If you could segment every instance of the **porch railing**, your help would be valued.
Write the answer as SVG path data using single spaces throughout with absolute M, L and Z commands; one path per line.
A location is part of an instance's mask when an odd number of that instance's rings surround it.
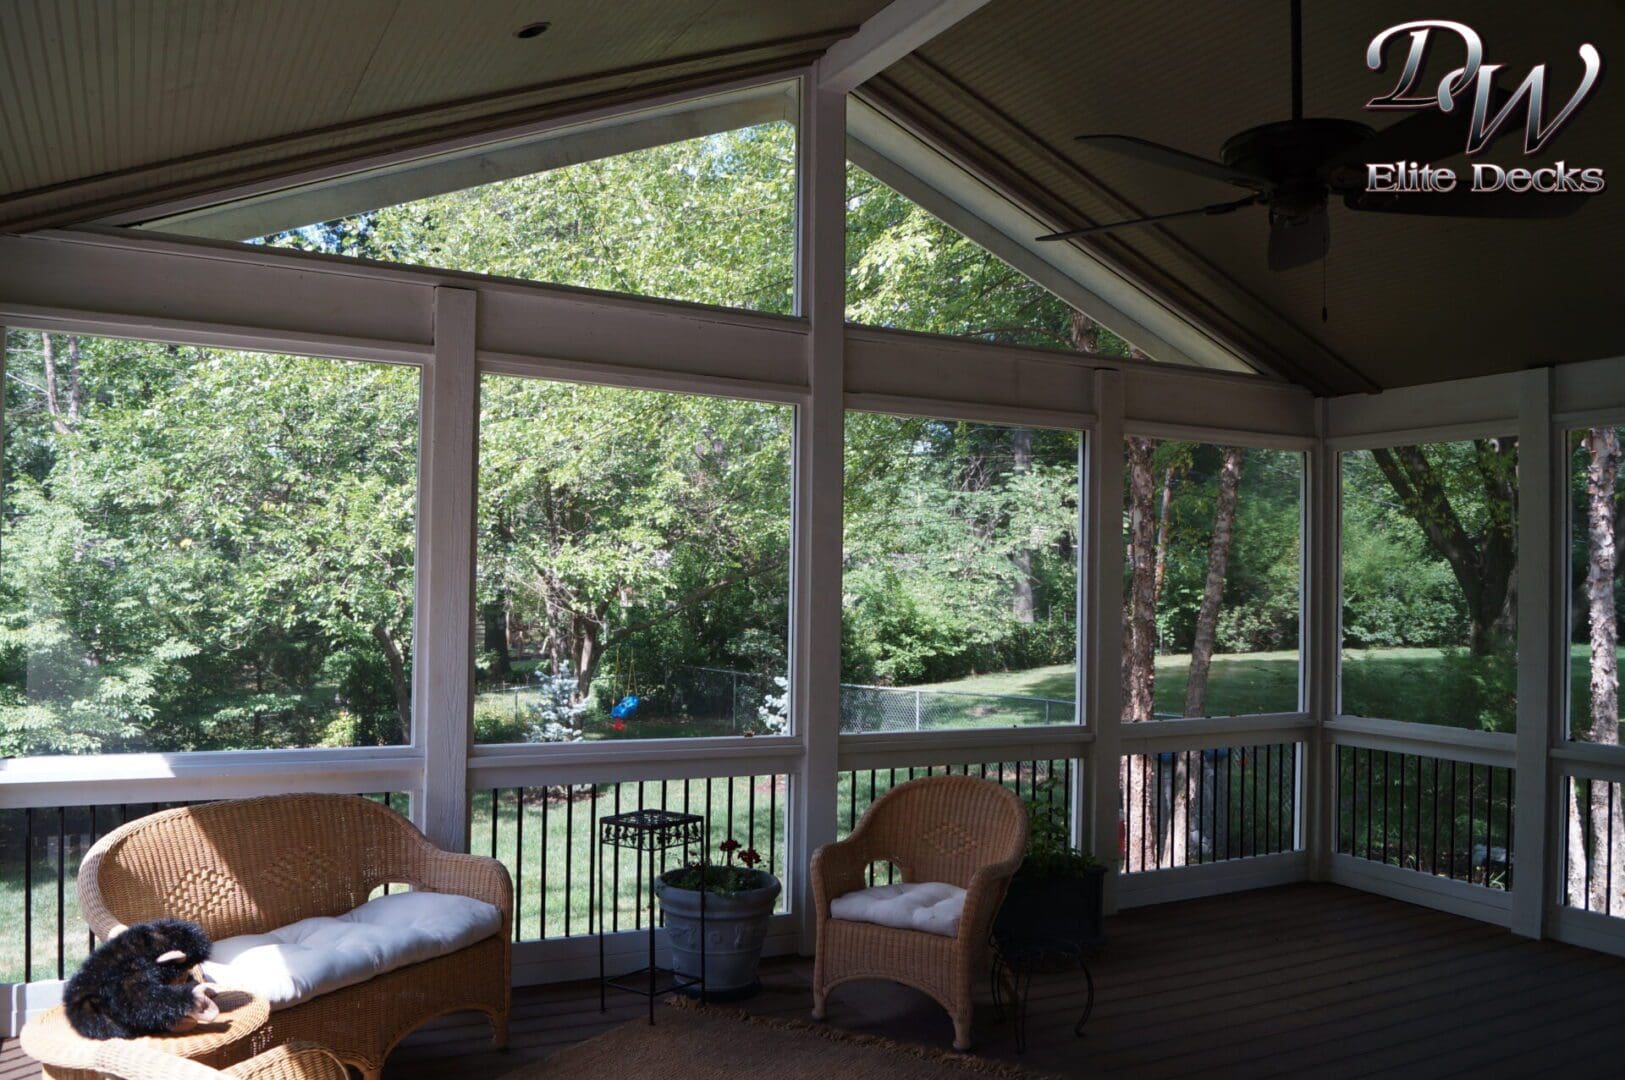
M 1424 754 L 1354 746 L 1336 747 L 1336 852 L 1356 858 L 1502 891 L 1511 889 L 1514 864 L 1515 769 Z
M 1127 755 L 1122 760 L 1120 845 L 1124 872 L 1132 873 L 1201 865 L 1293 851 L 1299 846 L 1296 827 L 1299 768 L 1299 743 L 1277 743 Z
M 603 880 L 599 880 L 598 818 L 637 809 L 659 809 L 704 814 L 709 821 L 708 858 L 719 861 L 719 844 L 731 838 L 761 854 L 763 867 L 783 879 L 785 872 L 789 777 L 781 773 L 722 777 L 493 788 L 471 792 L 471 851 L 500 859 L 508 868 L 515 888 L 514 940 L 528 941 L 597 933 L 600 929 L 593 899 L 601 885 L 604 889 L 604 929 L 612 932 L 646 926 L 649 882 L 646 860 L 614 848 L 603 851 Z M 656 874 L 682 864 L 682 852 L 669 850 L 658 857 Z M 786 910 L 787 897 L 781 893 L 778 910 Z

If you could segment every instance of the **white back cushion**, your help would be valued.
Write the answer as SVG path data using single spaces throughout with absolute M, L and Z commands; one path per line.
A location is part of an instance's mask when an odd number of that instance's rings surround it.
M 310 918 L 265 934 L 243 935 L 214 942 L 211 959 L 202 965 L 205 980 L 235 989 L 248 990 L 266 998 L 274 1011 L 408 965 L 454 952 L 500 931 L 501 910 L 486 902 L 462 896 L 413 891 L 375 898 L 342 916 Z
M 951 937 L 956 936 L 965 901 L 965 889 L 946 883 L 922 882 L 879 886 L 848 893 L 831 901 L 831 914 L 833 918 L 925 932 Z

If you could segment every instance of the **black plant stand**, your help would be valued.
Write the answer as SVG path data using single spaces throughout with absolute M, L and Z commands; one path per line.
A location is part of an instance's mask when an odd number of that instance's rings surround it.
M 648 1000 L 649 1024 L 654 1024 L 654 999 L 662 994 L 698 986 L 702 1003 L 705 997 L 705 893 L 702 887 L 700 905 L 700 970 L 697 978 L 678 975 L 673 969 L 658 966 L 656 958 L 656 854 L 681 847 L 687 865 L 692 849 L 699 849 L 703 885 L 706 856 L 707 821 L 703 816 L 660 810 L 642 810 L 600 817 L 600 839 L 597 856 L 596 897 L 588 897 L 596 909 L 599 952 L 600 1012 L 607 1010 L 607 989 L 612 988 L 645 996 Z M 648 966 L 614 977 L 607 976 L 604 939 L 604 848 L 622 848 L 648 855 Z
M 991 983 L 995 1005 L 1002 1016 L 1005 994 L 1009 995 L 1014 1018 L 1015 1035 L 1018 1053 L 1025 1053 L 1028 999 L 1034 974 L 1068 970 L 1075 966 L 1082 971 L 1087 991 L 1085 1005 L 1079 1019 L 1074 1026 L 1074 1035 L 1081 1038 L 1094 1005 L 1095 987 L 1083 944 L 1073 938 L 1021 935 L 997 935 L 993 938 Z

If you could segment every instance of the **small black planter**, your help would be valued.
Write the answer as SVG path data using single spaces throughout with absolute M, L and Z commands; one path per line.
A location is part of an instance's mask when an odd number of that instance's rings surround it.
M 1098 866 L 1085 871 L 1082 876 L 1060 878 L 1036 875 L 1023 867 L 1013 878 L 994 925 L 994 940 L 1017 942 L 1027 941 L 1064 942 L 1074 944 L 1080 952 L 1096 950 L 1104 944 L 1103 893 L 1106 870 Z

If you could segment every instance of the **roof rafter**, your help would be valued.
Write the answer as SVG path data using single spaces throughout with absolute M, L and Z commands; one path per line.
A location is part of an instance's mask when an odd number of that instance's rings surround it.
M 864 22 L 855 34 L 834 44 L 826 53 L 821 66 L 820 88 L 840 93 L 849 93 L 861 84 L 984 6 L 989 0 L 895 0 Z

